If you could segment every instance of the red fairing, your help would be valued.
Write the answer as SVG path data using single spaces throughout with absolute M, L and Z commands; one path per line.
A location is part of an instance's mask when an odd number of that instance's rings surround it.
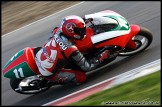
M 131 32 L 129 34 L 130 38 L 133 38 L 140 30 L 140 26 L 133 24 L 130 25 L 131 29 Z
M 129 34 L 129 40 L 126 45 L 125 47 L 128 47 L 134 49 L 136 48 L 136 45 L 134 41 L 132 41 L 132 38 L 140 31 L 140 27 L 137 25 L 132 24 L 130 27 L 131 27 L 131 32 Z
M 93 42 L 92 44 L 91 36 L 95 35 L 94 34 L 94 32 L 92 28 L 86 28 L 86 37 L 82 40 L 75 40 L 77 48 L 82 52 L 87 52 L 93 49 L 94 47 Z
M 119 46 L 123 48 L 127 45 L 129 45 L 128 42 L 132 44 L 130 45 L 133 49 L 135 46 L 135 44 L 134 44 L 130 41 L 132 37 L 133 37 L 140 31 L 140 27 L 137 25 L 130 25 L 131 30 L 129 34 L 123 35 L 120 36 L 109 40 L 107 40 L 103 42 L 101 42 L 95 45 L 96 48 L 98 48 L 106 46 L 114 45 Z
M 25 55 L 26 53 L 25 57 L 26 55 L 26 60 L 28 64 L 32 70 L 33 71 L 37 74 L 40 74 L 37 67 L 35 60 L 34 52 L 34 48 L 25 48 Z
M 39 73 L 37 72 L 37 68 L 34 58 L 34 53 L 33 52 L 34 48 L 30 48 L 28 47 L 24 49 L 24 54 L 23 54 L 16 59 L 12 62 L 8 65 L 10 66 L 5 67 L 7 68 L 3 70 L 3 73 L 6 73 L 7 72 L 16 66 L 22 63 L 23 62 L 27 62 L 32 71 L 36 72 L 34 73 Z

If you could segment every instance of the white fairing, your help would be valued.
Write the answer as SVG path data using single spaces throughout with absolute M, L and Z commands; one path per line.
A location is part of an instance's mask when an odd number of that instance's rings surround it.
M 121 15 L 113 11 L 109 10 L 104 10 L 106 11 L 103 11 L 91 14 L 85 15 L 85 17 L 86 19 L 94 17 L 98 17 L 99 15 L 99 17 L 104 16 L 114 15 L 117 16 L 121 16 Z
M 130 32 L 129 26 L 125 25 L 127 24 L 127 20 L 126 22 L 125 20 L 121 18 L 121 17 L 125 18 L 119 14 L 115 12 L 110 10 L 105 10 L 107 11 L 103 11 L 96 13 L 85 15 L 85 19 L 93 18 L 91 19 L 93 19 L 92 23 L 95 25 L 110 24 L 116 24 L 121 27 L 122 27 L 122 26 L 126 28 L 126 30 L 118 30 L 106 32 L 95 35 L 91 37 L 92 41 L 93 44 L 106 40 L 116 37 L 127 34 Z M 116 19 L 109 17 L 106 16 L 115 16 L 116 18 Z
M 122 30 L 124 31 L 113 31 L 101 33 L 93 36 L 91 38 L 93 44 L 106 40 L 116 37 L 126 34 L 127 34 L 131 31 L 129 29 L 128 31 Z
M 94 17 L 93 20 L 93 24 L 96 25 L 109 24 L 118 24 L 118 22 L 114 19 L 106 17 Z
M 93 18 L 91 19 L 93 19 L 92 23 L 93 21 L 93 24 L 97 25 L 104 24 L 118 24 L 118 22 L 114 19 L 106 17 L 102 17 L 104 16 L 108 16 L 112 15 L 115 16 L 113 15 L 118 16 L 122 16 L 117 13 L 109 10 L 105 10 L 107 11 L 104 11 L 96 13 L 85 15 L 85 19 Z

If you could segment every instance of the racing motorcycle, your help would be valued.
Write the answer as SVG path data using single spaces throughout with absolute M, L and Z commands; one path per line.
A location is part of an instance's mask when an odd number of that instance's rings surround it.
M 109 10 L 99 12 L 85 15 L 84 19 L 86 23 L 87 28 L 86 31 L 86 37 L 81 41 L 75 41 L 75 44 L 78 48 L 84 55 L 87 59 L 91 57 L 96 56 L 100 53 L 104 51 L 105 49 L 109 49 L 111 52 L 110 58 L 100 66 L 99 67 L 103 66 L 116 59 L 117 56 L 130 56 L 138 53 L 141 52 L 147 48 L 151 43 L 153 39 L 152 33 L 146 28 L 133 24 L 129 24 L 127 20 L 124 17 L 117 13 L 113 11 Z M 5 78 L 10 78 L 10 85 L 12 89 L 16 92 L 23 94 L 34 94 L 39 93 L 45 91 L 51 87 L 52 86 L 57 85 L 50 82 L 44 82 L 45 79 L 41 76 L 39 72 L 37 72 L 37 67 L 34 58 L 35 53 L 41 48 L 37 47 L 26 47 L 15 54 L 6 64 L 3 68 L 3 73 Z M 70 62 L 64 67 L 72 69 L 78 66 Z M 55 34 L 55 32 L 58 28 L 57 27 L 54 31 Z

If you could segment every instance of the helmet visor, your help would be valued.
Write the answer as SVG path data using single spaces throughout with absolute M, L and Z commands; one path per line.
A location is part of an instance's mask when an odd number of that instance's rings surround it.
M 74 27 L 74 32 L 82 37 L 83 36 L 86 34 L 86 27 L 82 28 L 80 28 Z

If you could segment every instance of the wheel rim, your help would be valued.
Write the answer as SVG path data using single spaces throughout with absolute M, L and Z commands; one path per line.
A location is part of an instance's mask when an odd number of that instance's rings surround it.
M 137 35 L 133 38 L 131 39 L 135 41 L 139 41 L 141 42 L 141 46 L 138 47 L 138 45 L 136 49 L 129 52 L 121 52 L 120 55 L 130 55 L 138 52 L 141 51 L 146 47 L 147 47 L 147 46 L 149 42 L 148 38 L 144 37 L 146 36 L 139 35 Z M 138 42 L 134 42 L 136 43 Z

